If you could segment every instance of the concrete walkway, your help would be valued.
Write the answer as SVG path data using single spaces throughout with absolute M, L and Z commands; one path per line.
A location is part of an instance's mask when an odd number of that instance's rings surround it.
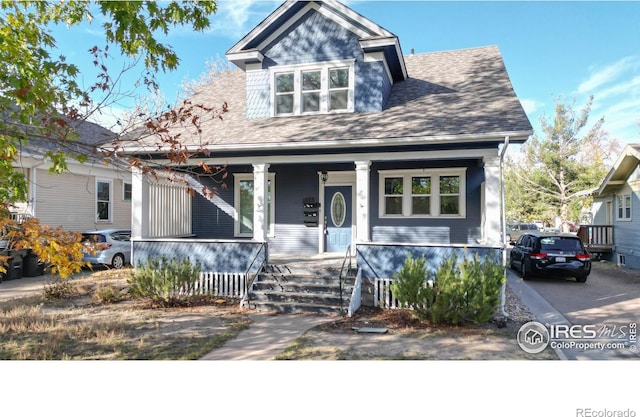
M 230 340 L 222 347 L 214 350 L 204 356 L 201 360 L 272 360 L 281 353 L 297 338 L 301 336 L 308 330 L 323 323 L 336 320 L 336 317 L 313 315 L 287 314 L 272 315 L 261 313 L 256 313 L 249 316 L 253 322 L 250 327 L 244 330 L 235 338 Z

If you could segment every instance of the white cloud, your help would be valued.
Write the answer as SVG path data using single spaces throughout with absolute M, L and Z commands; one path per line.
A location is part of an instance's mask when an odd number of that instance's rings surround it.
M 589 78 L 581 83 L 578 87 L 578 94 L 587 94 L 592 92 L 598 88 L 614 81 L 627 71 L 632 68 L 636 67 L 640 64 L 637 57 L 633 56 L 629 56 L 621 59 L 616 62 L 596 71 L 591 74 Z
M 212 20 L 212 27 L 210 32 L 236 40 L 244 36 L 269 14 L 277 8 L 282 2 L 278 0 L 225 0 L 217 2 L 217 11 Z
M 537 112 L 539 108 L 543 106 L 543 103 L 540 102 L 534 99 L 520 99 L 520 101 L 525 111 L 528 115 L 532 115 L 536 113 Z

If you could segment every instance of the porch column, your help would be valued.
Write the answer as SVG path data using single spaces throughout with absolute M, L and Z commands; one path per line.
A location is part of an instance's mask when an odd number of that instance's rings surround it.
M 149 183 L 139 167 L 132 167 L 132 211 L 131 228 L 132 238 L 144 238 L 149 237 L 149 224 L 150 218 L 149 214 L 150 210 L 149 203 Z
M 501 208 L 501 189 L 500 166 L 500 159 L 497 155 L 483 158 L 485 179 L 484 191 L 483 230 L 483 238 L 487 244 L 501 246 L 501 221 L 502 217 Z
M 356 169 L 356 199 L 355 203 L 356 217 L 356 242 L 370 242 L 370 222 L 369 218 L 370 196 L 370 169 L 371 161 L 355 161 Z
M 253 241 L 266 242 L 268 233 L 268 169 L 271 164 L 253 164 L 254 172 L 254 200 L 253 223 Z

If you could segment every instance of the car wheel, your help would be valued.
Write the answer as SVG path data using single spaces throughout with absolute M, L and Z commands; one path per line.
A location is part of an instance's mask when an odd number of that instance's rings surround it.
M 588 275 L 581 275 L 583 276 L 576 277 L 576 281 L 580 283 L 585 283 L 587 281 Z
M 521 277 L 523 280 L 527 280 L 530 278 L 530 274 L 527 270 L 524 260 L 521 263 L 520 273 Z
M 112 260 L 111 266 L 115 269 L 120 269 L 124 266 L 125 262 L 124 257 L 122 254 L 115 254 Z

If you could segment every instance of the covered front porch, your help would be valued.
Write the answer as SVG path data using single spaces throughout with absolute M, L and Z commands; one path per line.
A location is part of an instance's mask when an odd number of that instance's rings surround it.
M 404 259 L 397 254 L 408 251 L 445 254 L 469 249 L 498 255 L 504 246 L 501 240 L 501 204 L 500 159 L 495 148 L 482 149 L 457 149 L 453 158 L 451 151 L 381 152 L 371 154 L 305 155 L 265 158 L 265 162 L 248 162 L 256 158 L 239 158 L 228 160 L 226 181 L 213 196 L 201 191 L 204 186 L 216 186 L 216 181 L 205 175 L 184 176 L 181 182 L 164 180 L 138 172 L 133 175 L 132 257 L 134 264 L 151 256 L 161 255 L 186 257 L 207 265 L 203 270 L 211 277 L 236 277 L 233 284 L 202 284 L 202 288 L 237 287 L 233 295 L 247 300 L 257 278 L 283 258 L 304 259 L 326 256 L 350 263 L 351 268 L 334 266 L 329 274 L 340 280 L 349 274 L 354 280 L 348 302 L 358 307 L 363 300 L 369 306 L 382 302 L 373 294 L 378 281 L 392 278 L 394 271 L 401 269 Z M 384 265 L 384 271 L 370 268 L 375 264 Z M 436 262 L 436 257 L 428 256 L 429 262 Z

